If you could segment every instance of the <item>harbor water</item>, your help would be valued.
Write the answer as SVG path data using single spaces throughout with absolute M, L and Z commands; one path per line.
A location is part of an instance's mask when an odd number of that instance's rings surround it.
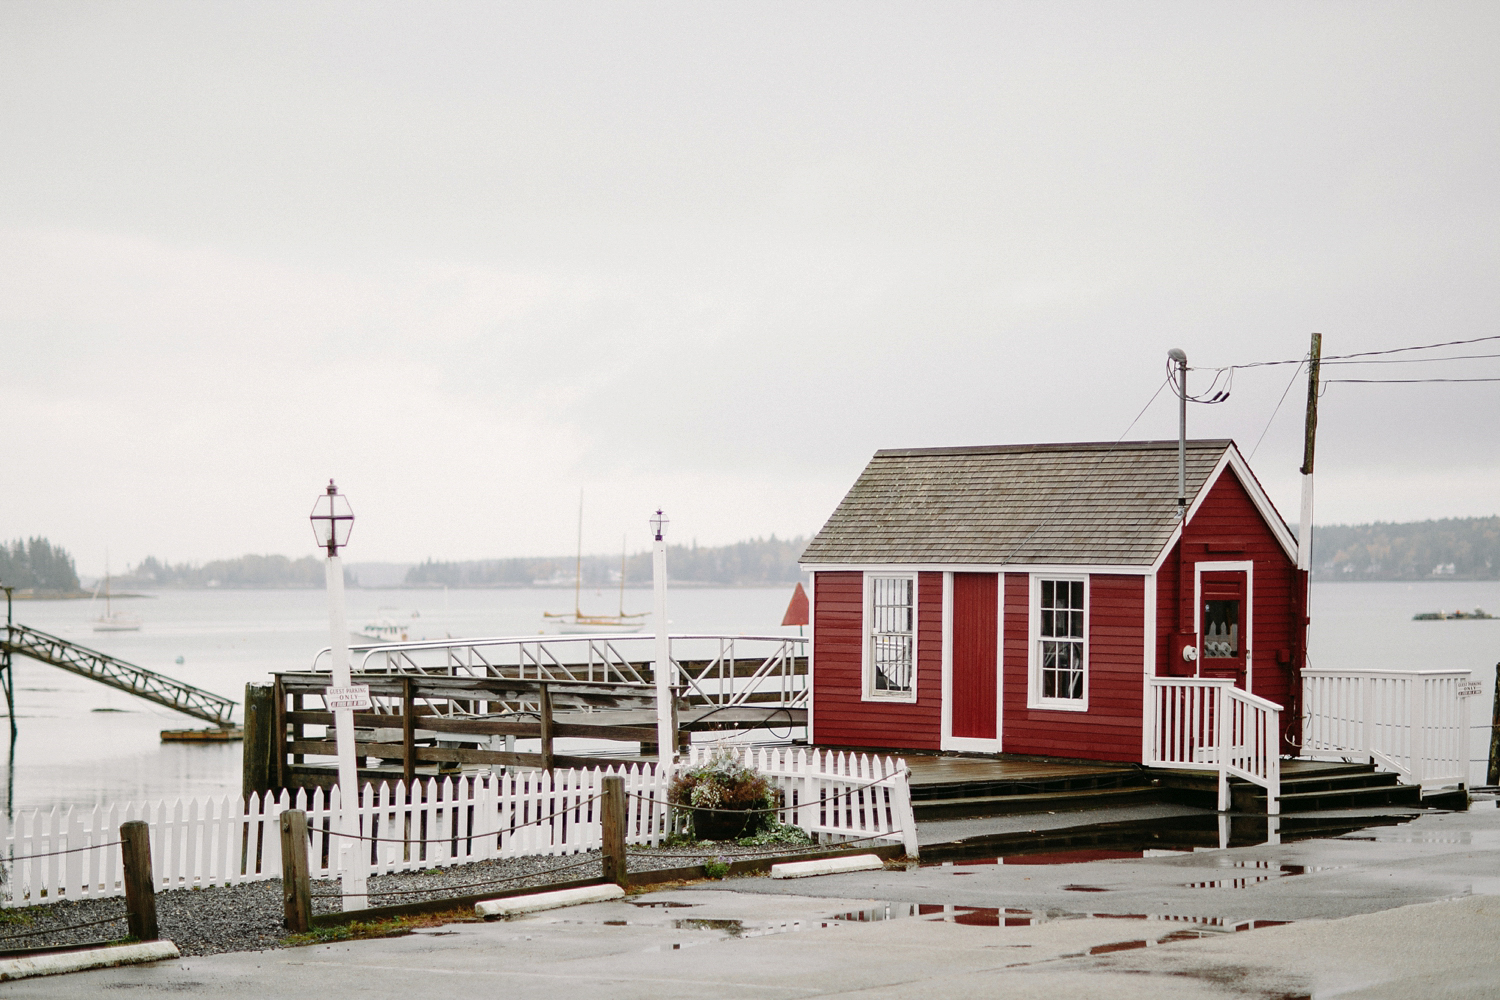
M 204 726 L 198 721 L 55 668 L 19 656 L 14 660 L 18 735 L 6 777 L 7 810 L 229 793 L 240 788 L 240 744 L 163 744 L 160 729 Z M 306 670 L 329 639 L 325 595 L 321 590 L 239 591 L 165 591 L 120 604 L 145 621 L 140 632 L 92 633 L 88 601 L 16 601 L 15 620 L 240 701 L 246 682 L 268 680 L 271 671 Z M 1413 583 L 1321 583 L 1313 585 L 1310 659 L 1313 666 L 1412 669 L 1468 668 L 1485 693 L 1471 699 L 1471 782 L 1483 783 L 1496 662 L 1500 659 L 1500 620 L 1412 621 L 1413 614 L 1441 610 L 1500 610 L 1500 583 L 1436 582 Z M 570 610 L 572 590 L 348 590 L 350 628 L 383 618 L 407 624 L 410 638 L 535 635 L 543 624 L 542 612 Z M 669 596 L 671 631 L 759 635 L 797 634 L 779 625 L 792 588 L 677 588 Z M 625 597 L 627 612 L 649 610 L 650 590 L 629 590 Z M 618 592 L 585 593 L 585 608 L 611 609 Z

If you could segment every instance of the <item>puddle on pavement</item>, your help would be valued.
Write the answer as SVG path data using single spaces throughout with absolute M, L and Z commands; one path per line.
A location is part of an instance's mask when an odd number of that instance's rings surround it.
M 1160 938 L 1153 938 L 1152 943 L 1226 934 L 1285 924 L 1288 921 L 1245 919 L 1168 914 L 1130 914 L 1078 912 L 1066 910 L 1031 910 L 1027 909 L 895 902 L 880 902 L 866 908 L 839 913 L 829 919 L 836 921 L 863 923 L 916 917 L 932 921 L 942 921 L 973 926 L 1022 927 L 1062 920 L 1088 919 L 1131 920 L 1178 925 L 1177 929 Z
M 1241 876 L 1186 883 L 1183 887 L 1196 889 L 1207 888 L 1244 888 L 1281 878 L 1333 870 L 1342 866 L 1312 866 L 1281 864 L 1265 860 L 1238 860 L 1220 866 L 1235 869 L 1243 869 L 1254 873 Z

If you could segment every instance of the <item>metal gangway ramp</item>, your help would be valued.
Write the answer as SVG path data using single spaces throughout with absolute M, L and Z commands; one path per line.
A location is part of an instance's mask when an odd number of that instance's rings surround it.
M 5 638 L 0 643 L 0 652 L 24 656 L 75 673 L 111 687 L 224 728 L 232 727 L 231 714 L 235 701 L 61 638 L 12 622 L 6 626 Z

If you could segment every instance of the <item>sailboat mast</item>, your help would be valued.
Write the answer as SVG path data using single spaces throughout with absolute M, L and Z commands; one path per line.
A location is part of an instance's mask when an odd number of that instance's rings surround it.
M 580 497 L 577 533 L 577 551 L 575 567 L 575 621 L 581 617 L 581 548 L 583 509 L 583 491 L 580 489 Z
M 620 589 L 619 616 L 622 620 L 624 616 L 623 603 L 625 588 L 626 554 L 626 537 L 622 535 L 622 552 L 620 576 Z

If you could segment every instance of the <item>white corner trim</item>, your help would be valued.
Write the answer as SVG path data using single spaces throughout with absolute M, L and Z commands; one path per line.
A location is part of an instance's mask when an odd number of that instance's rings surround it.
M 1157 612 L 1158 608 L 1157 575 L 1151 574 L 1144 578 L 1143 609 L 1144 626 L 1143 639 L 1142 720 L 1142 764 L 1152 760 L 1152 747 L 1155 737 L 1153 730 L 1154 710 L 1151 694 L 1151 680 L 1155 677 L 1156 661 L 1156 645 L 1159 625 Z
M 954 572 L 944 572 L 942 580 L 941 684 L 940 748 L 947 749 L 952 736 L 953 699 L 954 695 L 953 677 Z

